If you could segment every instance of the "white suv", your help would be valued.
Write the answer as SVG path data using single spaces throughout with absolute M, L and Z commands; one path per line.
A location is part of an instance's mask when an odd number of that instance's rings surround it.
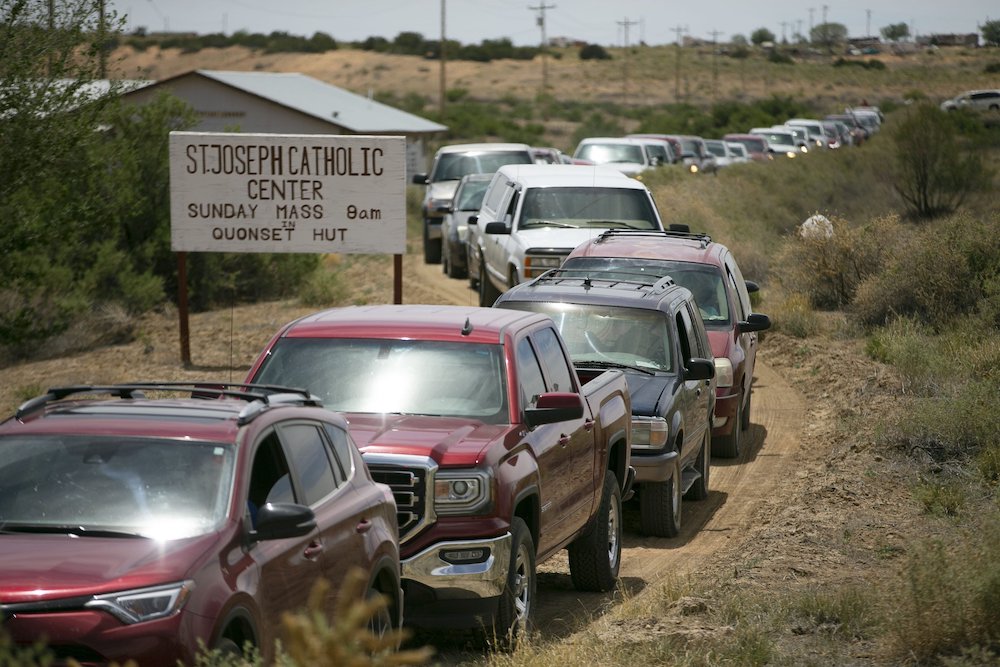
M 1000 111 L 1000 90 L 992 89 L 994 90 L 978 90 L 968 91 L 940 104 L 940 109 L 948 111 L 952 111 L 962 108 L 967 108 L 981 110 L 985 110 Z
M 441 262 L 442 250 L 442 239 L 441 226 L 444 215 L 451 206 L 454 194 L 460 180 L 465 175 L 477 173 L 493 173 L 503 164 L 533 164 L 534 160 L 529 146 L 525 144 L 497 143 L 445 145 L 435 153 L 430 173 L 416 173 L 411 180 L 414 184 L 427 186 L 422 203 L 424 259 L 426 263 L 435 264 Z
M 491 306 L 501 292 L 518 283 L 535 278 L 550 269 L 557 268 L 574 247 L 611 229 L 662 230 L 662 222 L 651 194 L 644 184 L 609 167 L 597 165 L 506 165 L 498 170 L 486 192 L 478 216 L 469 220 L 469 282 L 478 287 L 481 306 Z

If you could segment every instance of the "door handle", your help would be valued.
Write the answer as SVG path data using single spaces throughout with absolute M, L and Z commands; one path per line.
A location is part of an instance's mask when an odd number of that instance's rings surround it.
M 562 447 L 566 447 L 570 441 L 571 437 L 565 434 L 561 434 L 560 438 L 558 440 L 558 444 Z
M 586 419 L 584 423 L 584 427 L 587 432 L 592 431 L 595 425 L 595 421 L 592 419 Z
M 702 393 L 702 389 L 700 387 L 696 389 L 696 397 L 700 397 Z
M 369 531 L 373 526 L 372 522 L 367 519 L 363 519 L 356 525 L 356 532 L 363 534 Z
M 316 560 L 323 551 L 323 546 L 318 540 L 314 540 L 306 547 L 303 553 L 304 557 L 309 560 Z

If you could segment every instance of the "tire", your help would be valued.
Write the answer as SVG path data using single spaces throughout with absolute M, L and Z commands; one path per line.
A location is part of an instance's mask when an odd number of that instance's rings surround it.
M 617 583 L 621 560 L 622 528 L 622 509 L 621 490 L 616 477 L 612 471 L 608 470 L 605 475 L 600 504 L 592 525 L 587 532 L 576 539 L 569 547 L 568 551 L 571 579 L 576 590 L 585 591 L 605 592 L 613 589 Z
M 501 293 L 492 285 L 486 272 L 485 260 L 482 257 L 479 264 L 479 278 L 478 282 L 479 304 L 482 307 L 492 307 L 494 303 Z
M 450 271 L 449 267 L 450 263 L 450 252 L 447 248 L 447 246 L 443 247 L 441 262 L 442 272 L 446 275 L 450 275 Z
M 368 590 L 367 597 L 370 599 L 381 596 L 386 599 L 387 605 L 382 608 L 368 620 L 368 630 L 372 635 L 381 639 L 383 638 L 394 629 L 394 625 L 392 611 L 394 607 L 394 603 L 391 597 L 378 589 L 374 585 Z
M 434 239 L 429 239 L 429 222 L 425 220 L 423 226 L 423 240 L 424 262 L 430 264 L 436 264 L 441 262 L 442 246 L 442 241 L 440 238 Z
M 730 434 L 713 440 L 712 445 L 712 455 L 722 458 L 735 458 L 739 457 L 742 431 L 743 415 L 743 408 L 742 403 L 739 403 Z
M 479 283 L 479 276 L 478 271 L 474 274 L 471 269 L 472 265 L 472 253 L 470 250 L 467 254 L 467 263 L 466 263 L 468 275 L 468 280 L 470 289 L 478 291 Z M 482 262 L 480 258 L 480 266 Z
M 710 473 L 711 467 L 711 436 L 710 429 L 706 428 L 705 434 L 701 448 L 697 458 L 696 465 L 697 470 L 701 475 L 692 485 L 684 495 L 685 500 L 701 501 L 708 497 Z
M 528 634 L 531 628 L 531 621 L 537 584 L 535 566 L 535 549 L 530 531 L 524 521 L 519 517 L 514 517 L 511 523 L 512 542 L 511 547 L 511 556 L 505 588 L 501 595 L 494 626 L 494 634 L 492 639 L 501 650 L 513 650 L 520 639 Z
M 509 290 L 510 289 L 518 285 L 518 277 L 516 268 L 510 267 L 508 275 L 507 285 Z
M 641 484 L 639 489 L 640 511 L 640 526 L 643 533 L 651 536 L 672 538 L 678 535 L 681 525 L 681 505 L 679 457 L 674 462 L 671 478 L 665 482 Z
M 746 405 L 743 411 L 741 422 L 740 422 L 742 430 L 746 431 L 750 425 L 751 403 L 752 397 L 752 393 L 748 393 L 746 401 Z
M 243 653 L 242 648 L 234 641 L 227 637 L 220 637 L 212 647 L 213 651 L 223 656 L 243 657 Z
M 465 278 L 467 275 L 467 270 L 464 270 L 456 266 L 455 260 L 451 253 L 450 249 L 447 254 L 448 261 L 447 262 L 446 274 L 451 278 L 458 279 Z

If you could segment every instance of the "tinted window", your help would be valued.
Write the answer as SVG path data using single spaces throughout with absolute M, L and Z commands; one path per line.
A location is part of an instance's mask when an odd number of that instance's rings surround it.
M 302 487 L 302 501 L 308 505 L 314 505 L 335 490 L 337 484 L 329 457 L 326 443 L 317 426 L 310 424 L 296 424 L 281 426 L 280 434 L 288 452 L 291 464 Z
M 505 164 L 529 164 L 533 162 L 529 152 L 525 151 L 492 151 L 461 153 L 443 153 L 439 156 L 430 179 L 433 182 L 461 179 L 464 175 L 479 173 L 493 173 Z
M 527 405 L 533 404 L 538 395 L 545 393 L 545 384 L 538 360 L 528 338 L 522 338 L 518 343 L 516 349 L 516 356 L 522 404 Z
M 546 369 L 549 382 L 550 391 L 571 392 L 575 390 L 569 368 L 569 363 L 564 354 L 555 331 L 550 328 L 545 328 L 533 334 L 533 338 L 538 348 L 539 355 Z
M 475 181 L 468 181 L 461 185 L 455 197 L 455 208 L 459 210 L 478 210 L 482 203 L 485 192 L 489 184 L 489 181 L 481 180 Z
M 324 424 L 324 427 L 333 445 L 334 461 L 334 472 L 338 479 L 338 484 L 342 483 L 353 474 L 354 466 L 354 450 L 356 446 L 345 431 L 337 427 L 330 424 Z
M 497 175 L 493 180 L 485 196 L 483 207 L 489 210 L 493 214 L 497 213 L 504 195 L 507 189 L 507 181 L 503 176 Z

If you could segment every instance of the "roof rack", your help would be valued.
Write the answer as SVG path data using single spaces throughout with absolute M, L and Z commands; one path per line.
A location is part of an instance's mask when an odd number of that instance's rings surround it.
M 44 394 L 28 400 L 18 407 L 14 417 L 19 420 L 53 402 L 81 394 L 104 394 L 123 399 L 145 399 L 147 391 L 188 393 L 191 398 L 204 399 L 236 398 L 248 401 L 248 405 L 239 413 L 238 420 L 239 425 L 246 424 L 268 407 L 276 405 L 296 405 L 312 407 L 322 407 L 322 400 L 305 389 L 273 385 L 225 383 L 148 382 L 107 385 L 75 385 L 51 388 Z
M 669 229 L 663 230 L 643 230 L 613 229 L 603 232 L 595 239 L 595 243 L 601 243 L 615 237 L 630 237 L 634 236 L 651 237 L 683 238 L 699 241 L 704 249 L 712 240 L 711 236 L 705 233 L 690 232 L 688 225 L 671 225 Z
M 548 270 L 530 283 L 536 285 L 543 283 L 556 283 L 569 280 L 582 282 L 585 289 L 591 288 L 595 282 L 609 283 L 609 287 L 620 285 L 639 287 L 649 287 L 656 293 L 676 284 L 670 275 L 659 275 L 645 271 L 634 271 L 627 269 L 585 269 L 562 268 Z

